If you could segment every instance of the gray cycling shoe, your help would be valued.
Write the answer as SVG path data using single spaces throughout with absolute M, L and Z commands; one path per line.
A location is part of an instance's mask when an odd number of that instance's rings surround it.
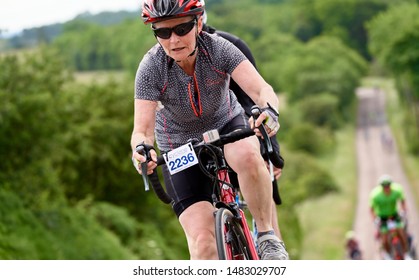
M 289 260 L 289 256 L 284 244 L 277 236 L 270 234 L 266 234 L 257 239 L 258 249 L 258 254 L 261 260 Z

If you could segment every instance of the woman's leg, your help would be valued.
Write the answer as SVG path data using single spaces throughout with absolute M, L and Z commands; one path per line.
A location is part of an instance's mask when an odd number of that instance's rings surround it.
M 203 260 L 218 259 L 214 229 L 214 215 L 213 217 L 214 208 L 211 203 L 205 201 L 201 201 L 193 204 L 183 211 L 179 218 L 180 223 L 185 233 L 187 240 L 191 260 Z

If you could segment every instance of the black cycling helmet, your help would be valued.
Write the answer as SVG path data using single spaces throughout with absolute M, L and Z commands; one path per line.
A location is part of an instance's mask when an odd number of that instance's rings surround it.
M 205 8 L 205 4 L 203 0 L 144 0 L 143 2 L 141 15 L 142 19 L 145 24 L 156 22 L 168 18 L 177 17 L 181 17 L 191 15 L 199 16 L 203 14 Z

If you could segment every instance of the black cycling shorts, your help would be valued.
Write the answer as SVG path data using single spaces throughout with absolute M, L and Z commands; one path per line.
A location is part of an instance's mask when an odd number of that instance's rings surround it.
M 213 183 L 200 169 L 199 165 L 195 165 L 185 170 L 171 176 L 165 164 L 163 167 L 163 176 L 167 192 L 173 200 L 172 208 L 178 217 L 187 208 L 193 204 L 200 201 L 207 201 L 212 203 Z M 220 134 L 225 134 L 236 129 L 249 127 L 247 119 L 244 115 L 239 115 L 233 119 L 220 130 Z

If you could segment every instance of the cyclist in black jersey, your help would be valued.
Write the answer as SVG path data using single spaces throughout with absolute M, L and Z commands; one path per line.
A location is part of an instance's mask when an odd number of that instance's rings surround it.
M 135 84 L 134 124 L 131 142 L 135 167 L 142 174 L 139 164 L 146 161 L 145 157 L 135 152 L 138 145 L 152 147 L 156 141 L 159 151 L 173 151 L 178 156 L 184 144 L 191 138 L 201 139 L 204 132 L 213 129 L 220 129 L 221 134 L 227 133 L 239 128 L 253 127 L 257 135 L 262 135 L 255 127 L 264 125 L 270 137 L 275 135 L 279 128 L 277 107 L 278 99 L 273 89 L 262 77 L 241 51 L 230 42 L 216 35 L 202 31 L 203 25 L 202 16 L 205 6 L 202 0 L 143 0 L 141 17 L 145 23 L 150 25 L 158 43 L 144 55 L 138 67 Z M 282 241 L 276 236 L 271 222 L 272 210 L 272 186 L 269 172 L 260 153 L 260 143 L 255 135 L 224 146 L 224 152 L 227 163 L 237 173 L 242 193 L 255 220 L 258 228 L 258 252 L 261 259 L 270 260 L 287 259 L 288 255 Z M 191 259 L 217 259 L 217 252 L 215 240 L 212 198 L 212 183 L 197 165 L 190 166 L 177 173 L 172 172 L 166 164 L 163 174 L 167 190 L 174 202 L 172 206 L 186 235 Z M 234 79 L 256 104 L 263 110 L 256 120 L 248 119 L 236 96 L 229 88 L 230 78 Z M 147 162 L 147 174 L 151 174 L 156 166 L 156 151 L 150 150 L 152 161 Z
M 280 147 L 275 135 L 270 138 L 275 152 L 278 153 L 282 161 L 280 167 L 273 166 L 274 177 L 272 181 L 273 189 L 273 199 L 272 222 L 275 232 L 280 239 L 282 239 L 282 237 L 278 223 L 277 211 L 275 205 L 280 205 L 282 202 L 278 187 L 277 181 L 281 175 L 284 164 L 284 160 L 280 154 Z M 207 13 L 204 11 L 203 17 L 204 25 L 203 30 L 211 34 L 215 33 L 233 43 L 249 60 L 253 65 L 257 68 L 255 59 L 248 45 L 240 38 L 228 32 L 219 30 L 207 24 Z M 230 83 L 230 88 L 235 94 L 239 102 L 245 110 L 247 116 L 251 117 L 251 108 L 255 104 L 251 98 L 242 90 L 233 79 Z M 234 184 L 238 184 L 236 174 L 232 173 L 229 177 Z M 261 152 L 265 159 L 267 159 L 264 146 L 261 140 Z M 267 161 L 268 168 L 270 168 L 269 164 Z

